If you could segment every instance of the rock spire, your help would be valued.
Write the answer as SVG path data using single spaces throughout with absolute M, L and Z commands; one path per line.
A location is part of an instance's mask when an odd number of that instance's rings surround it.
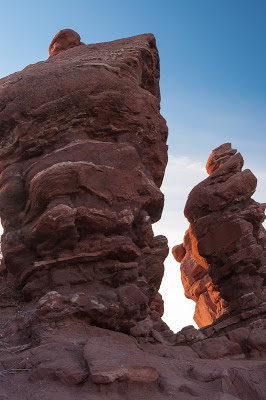
M 241 154 L 231 147 L 231 143 L 225 143 L 212 151 L 206 166 L 207 171 L 210 176 L 194 188 L 189 195 L 185 208 L 185 215 L 190 223 L 189 228 L 185 235 L 183 244 L 175 247 L 172 252 L 177 261 L 181 263 L 182 282 L 185 290 L 185 295 L 196 302 L 196 306 L 194 318 L 199 327 L 211 324 L 224 314 L 229 315 L 241 314 L 243 310 L 250 311 L 255 316 L 265 298 L 266 251 L 265 247 L 266 239 L 265 230 L 262 224 L 265 218 L 264 210 L 266 205 L 257 202 L 251 198 L 256 188 L 257 180 L 251 171 L 247 169 L 242 171 L 243 161 Z
M 57 300 L 59 314 L 69 309 L 73 315 L 84 315 L 91 324 L 125 332 L 129 332 L 138 322 L 158 313 L 149 307 L 156 297 L 164 272 L 163 262 L 168 252 L 167 239 L 162 236 L 153 236 L 152 224 L 160 219 L 164 201 L 160 188 L 167 161 L 167 126 L 160 113 L 159 58 L 154 35 L 147 34 L 108 43 L 81 45 L 79 34 L 69 29 L 58 32 L 49 47 L 50 59 L 31 66 L 0 81 L 1 105 L 0 123 L 1 133 L 0 156 L 0 214 L 4 232 L 2 238 L 3 259 L 8 273 L 13 275 L 28 302 L 43 297 L 41 305 L 49 308 Z

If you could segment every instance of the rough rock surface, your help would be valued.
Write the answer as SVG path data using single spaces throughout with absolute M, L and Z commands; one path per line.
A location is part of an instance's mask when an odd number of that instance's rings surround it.
M 149 34 L 98 45 L 75 46 L 0 81 L 1 172 L 0 210 L 4 231 L 2 242 L 4 259 L 0 272 L 0 400 L 7 400 L 145 400 L 175 399 L 180 400 L 265 400 L 266 384 L 266 323 L 262 316 L 247 325 L 231 317 L 200 330 L 188 325 L 175 335 L 162 321 L 163 301 L 158 291 L 163 273 L 163 261 L 168 251 L 165 237 L 154 237 L 150 224 L 160 218 L 164 199 L 159 189 L 166 164 L 166 125 L 159 113 L 159 60 L 153 35 Z M 177 254 L 180 259 L 185 250 L 179 247 Z
M 264 212 L 266 204 L 260 204 L 250 198 L 256 189 L 257 180 L 250 170 L 242 171 L 243 161 L 241 154 L 231 148 L 231 144 L 227 143 L 215 149 L 209 157 L 206 168 L 210 176 L 194 188 L 189 195 L 185 208 L 185 215 L 190 223 L 189 229 L 185 235 L 183 244 L 175 247 L 172 252 L 177 261 L 181 263 L 182 280 L 186 296 L 196 302 L 196 306 L 194 318 L 199 327 L 207 326 L 223 315 L 223 319 L 229 317 L 251 320 L 255 320 L 258 316 L 264 314 L 265 297 L 266 253 L 266 237 L 265 230 L 262 224 L 265 218 Z
M 63 30 L 56 35 L 48 49 L 52 56 L 48 60 L 31 66 L 0 81 L 0 121 L 1 135 L 0 158 L 0 214 L 4 232 L 2 239 L 2 252 L 7 271 L 15 276 L 26 299 L 31 300 L 55 291 L 70 304 L 74 314 L 83 314 L 92 324 L 126 332 L 150 314 L 149 304 L 153 301 L 160 286 L 164 271 L 163 262 L 168 253 L 167 240 L 162 236 L 155 237 L 152 230 L 152 224 L 160 219 L 164 201 L 160 188 L 167 161 L 167 126 L 160 112 L 159 71 L 159 58 L 154 36 L 149 34 L 102 44 L 80 45 L 79 34 L 70 30 Z
M 80 37 L 78 33 L 70 29 L 65 29 L 58 32 L 53 39 L 49 47 L 49 55 L 52 56 L 56 55 L 68 49 L 84 44 L 80 41 Z
M 172 335 L 172 343 L 166 340 L 160 341 L 151 336 L 147 337 L 136 337 L 122 333 L 89 325 L 85 318 L 74 318 L 70 315 L 60 319 L 49 319 L 43 310 L 28 310 L 28 313 L 18 313 L 1 329 L 2 333 L 0 361 L 0 398 L 6 400 L 49 400 L 53 398 L 57 400 L 94 400 L 103 399 L 120 400 L 150 399 L 161 400 L 165 399 L 188 400 L 265 400 L 266 382 L 266 329 L 254 328 L 238 334 L 233 331 L 234 335 L 226 335 L 210 338 L 192 327 L 185 328 L 176 335 Z M 55 314 L 57 306 L 56 299 L 54 299 Z M 182 343 L 179 339 L 182 335 L 185 339 Z

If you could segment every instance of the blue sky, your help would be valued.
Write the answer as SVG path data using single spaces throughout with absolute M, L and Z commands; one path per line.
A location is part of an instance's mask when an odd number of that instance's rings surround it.
M 171 245 L 181 242 L 186 224 L 183 214 L 183 210 L 186 198 L 193 185 L 205 177 L 204 166 L 212 149 L 225 142 L 229 141 L 244 155 L 246 166 L 254 171 L 259 179 L 257 200 L 266 201 L 265 191 L 266 187 L 265 159 L 266 147 L 266 44 L 266 0 L 260 0 L 137 0 L 133 1 L 121 0 L 102 0 L 97 2 L 88 0 L 49 0 L 43 1 L 33 0 L 12 0 L 8 2 L 0 0 L 1 11 L 0 40 L 0 51 L 2 56 L 0 68 L 0 78 L 23 68 L 29 64 L 44 60 L 48 57 L 48 47 L 54 35 L 61 29 L 70 28 L 78 32 L 85 43 L 108 41 L 152 31 L 156 38 L 161 60 L 161 78 L 162 112 L 167 121 L 169 129 L 169 153 L 171 157 L 163 189 L 166 195 L 166 204 L 163 219 L 155 228 L 156 232 L 165 234 L 169 239 Z M 169 258 L 166 264 L 166 270 L 178 270 L 178 266 Z M 173 310 L 172 317 L 173 325 L 178 326 Z M 171 298 L 168 303 L 178 301 Z M 177 292 L 182 293 L 182 287 Z
M 108 41 L 151 31 L 156 37 L 161 59 L 162 112 L 167 120 L 170 129 L 169 144 L 171 152 L 176 155 L 185 153 L 193 157 L 207 157 L 210 150 L 224 141 L 231 141 L 249 155 L 250 160 L 259 163 L 264 163 L 264 154 L 257 154 L 257 146 L 260 142 L 260 150 L 266 143 L 265 139 L 266 81 L 265 77 L 266 65 L 266 0 L 170 0 L 166 1 L 150 0 L 136 1 L 116 0 L 111 1 L 67 0 L 41 1 L 35 0 L 11 1 L 1 3 L 1 42 L 0 46 L 2 57 L 0 69 L 0 76 L 4 76 L 21 69 L 27 65 L 47 58 L 49 42 L 60 29 L 71 28 L 78 31 L 85 43 Z M 194 146 L 187 139 L 193 137 Z

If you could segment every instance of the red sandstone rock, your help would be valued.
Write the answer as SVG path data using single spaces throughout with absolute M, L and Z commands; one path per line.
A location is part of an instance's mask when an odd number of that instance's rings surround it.
M 266 388 L 264 371 L 250 371 L 233 368 L 228 368 L 223 371 L 222 376 L 222 388 L 223 392 L 232 395 L 230 398 L 239 398 L 244 400 L 255 399 L 263 399 L 265 396 L 265 390 Z
M 232 149 L 231 147 L 231 143 L 226 143 L 213 150 L 207 162 L 206 167 L 207 173 L 210 175 L 217 169 L 219 168 L 233 156 L 237 151 L 236 149 Z
M 264 212 L 265 206 L 256 202 L 250 198 L 256 187 L 256 177 L 248 170 L 241 171 L 243 164 L 243 157 L 232 148 L 230 144 L 226 143 L 213 151 L 207 163 L 207 170 L 210 176 L 194 188 L 189 195 L 185 208 L 185 215 L 191 224 L 185 236 L 182 247 L 175 247 L 172 252 L 176 253 L 178 249 L 185 249 L 185 253 L 175 258 L 181 262 L 181 275 L 186 297 L 193 299 L 197 303 L 194 318 L 199 327 L 211 324 L 227 311 L 229 315 L 237 313 L 242 309 L 250 308 L 254 310 L 265 298 L 263 281 L 266 262 L 265 257 L 265 230 L 262 225 L 265 216 Z
M 197 343 L 192 346 L 193 350 L 197 352 L 201 358 L 217 359 L 219 358 L 223 359 L 227 358 L 231 359 L 232 358 L 244 358 L 242 350 L 239 344 L 235 342 L 229 341 L 225 336 L 217 338 L 211 338 L 207 340 L 203 341 Z
M 84 349 L 84 357 L 88 364 L 91 374 L 92 382 L 99 384 L 109 384 L 117 380 L 120 381 L 128 381 L 139 382 L 149 384 L 155 384 L 158 379 L 158 372 L 150 363 L 149 357 L 148 357 L 138 349 L 136 342 L 131 337 L 126 338 L 117 336 L 117 338 L 108 336 L 104 337 L 93 337 L 88 340 Z M 130 347 L 130 353 L 128 350 Z
M 183 245 L 184 244 L 182 244 L 174 246 L 173 250 L 172 248 L 172 253 L 174 257 L 177 260 L 175 261 L 181 262 L 184 257 L 186 253 L 186 251 Z
M 164 313 L 164 302 L 162 297 L 160 293 L 158 292 L 157 292 L 155 297 L 153 301 L 150 304 L 150 308 L 155 311 L 162 317 Z
M 252 350 L 251 351 L 251 358 L 259 358 L 263 359 L 265 358 L 266 350 L 266 330 L 264 329 L 261 329 L 257 330 L 252 330 L 247 338 L 247 347 Z
M 117 400 L 154 399 L 201 400 L 265 399 L 265 302 L 258 303 L 257 293 L 246 293 L 234 301 L 235 315 L 224 314 L 212 325 L 198 330 L 189 325 L 175 335 L 160 318 L 163 313 L 163 301 L 158 292 L 163 273 L 163 261 L 168 251 L 166 239 L 162 236 L 153 237 L 152 223 L 159 219 L 163 204 L 163 197 L 159 189 L 165 169 L 167 128 L 159 112 L 159 61 L 154 38 L 151 34 L 107 43 L 69 48 L 59 54 L 0 81 L 0 127 L 3 134 L 0 149 L 1 182 L 0 213 L 4 227 L 3 244 L 4 260 L 0 277 L 0 398 L 4 400 Z M 182 279 L 186 288 L 186 295 L 210 301 L 215 315 L 222 300 L 218 285 L 214 284 L 208 260 L 200 252 L 221 254 L 216 244 L 203 241 L 201 249 L 197 248 L 199 231 L 206 235 L 213 225 L 203 217 L 201 224 L 187 232 L 184 242 L 174 253 L 183 263 Z M 257 272 L 252 263 L 258 248 L 253 242 L 246 247 L 252 234 L 262 242 L 266 239 L 261 225 L 262 207 L 247 199 L 248 209 L 235 206 L 238 220 L 249 220 L 220 241 L 231 249 L 241 232 L 244 236 L 236 254 L 230 254 L 226 268 L 231 264 L 249 257 L 252 274 Z M 212 174 L 220 183 L 241 170 L 242 157 L 237 154 L 224 162 L 224 151 L 228 156 L 228 150 L 219 151 L 218 167 Z M 227 226 L 224 221 L 213 230 L 214 238 L 223 236 Z M 265 277 L 265 264 L 257 262 L 259 276 Z M 236 268 L 237 278 L 242 286 L 242 271 Z M 237 191 L 243 198 L 243 188 L 239 183 Z M 191 207 L 193 215 L 200 215 L 199 209 Z M 250 191 L 255 180 L 249 175 Z M 209 201 L 217 193 L 210 190 Z
M 4 231 L 2 238 L 2 251 L 7 270 L 16 277 L 27 299 L 32 300 L 52 291 L 64 297 L 66 304 L 75 294 L 86 293 L 88 303 L 81 309 L 93 324 L 127 332 L 139 321 L 146 318 L 150 311 L 149 306 L 159 289 L 164 272 L 163 261 L 168 253 L 167 240 L 162 236 L 154 237 L 151 224 L 160 218 L 164 200 L 160 188 L 167 160 L 167 127 L 160 113 L 159 70 L 159 59 L 154 37 L 150 34 L 119 40 L 114 42 L 80 46 L 80 36 L 72 30 L 63 30 L 56 35 L 49 48 L 50 55 L 57 55 L 0 81 L 1 104 L 0 123 L 2 134 L 0 150 L 1 189 L 0 198 L 0 213 Z
M 53 319 L 53 324 L 48 324 L 48 319 L 35 319 L 37 316 L 34 310 L 29 310 L 28 314 L 19 314 L 7 323 L 2 332 L 6 334 L 14 327 L 18 325 L 21 337 L 19 345 L 13 346 L 11 342 L 18 334 L 10 336 L 9 348 L 1 351 L 1 372 L 6 370 L 6 375 L 0 375 L 0 395 L 15 400 L 40 399 L 44 393 L 48 400 L 54 392 L 59 400 L 64 399 L 73 400 L 78 396 L 80 400 L 90 399 L 117 399 L 152 398 L 158 400 L 174 398 L 178 400 L 198 398 L 208 400 L 225 398 L 223 394 L 233 395 L 237 398 L 243 398 L 243 386 L 247 393 L 256 395 L 255 399 L 264 400 L 265 376 L 265 360 L 245 360 L 241 347 L 236 341 L 228 340 L 225 336 L 209 339 L 192 327 L 185 328 L 183 332 L 192 345 L 170 346 L 166 343 L 152 342 L 146 338 L 136 339 L 130 335 L 90 326 L 85 319 L 69 317 L 59 320 Z M 56 300 L 55 294 L 51 294 L 54 312 L 58 309 L 60 299 Z M 247 342 L 252 349 L 252 340 L 248 339 L 242 346 Z M 26 336 L 30 326 L 32 338 Z M 12 374 L 12 367 L 18 369 Z
M 81 45 L 80 38 L 79 34 L 74 31 L 70 29 L 65 29 L 58 32 L 53 39 L 49 47 L 49 55 L 52 56 L 56 55 L 64 51 L 77 46 Z

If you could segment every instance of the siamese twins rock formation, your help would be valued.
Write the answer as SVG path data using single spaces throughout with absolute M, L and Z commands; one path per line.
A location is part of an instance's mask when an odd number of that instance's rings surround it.
M 0 81 L 0 127 L 1 133 L 0 166 L 1 175 L 0 190 L 0 214 L 4 232 L 2 239 L 2 252 L 7 271 L 15 276 L 26 299 L 31 300 L 53 292 L 72 308 L 73 313 L 83 313 L 92 324 L 126 332 L 150 314 L 149 304 L 153 301 L 160 286 L 164 271 L 163 262 L 168 253 L 167 240 L 162 236 L 155 237 L 152 230 L 152 224 L 160 219 L 164 201 L 160 188 L 167 161 L 167 129 L 165 121 L 160 114 L 159 61 L 154 36 L 149 34 L 107 43 L 84 45 L 75 31 L 65 30 L 57 33 L 50 46 L 50 59 L 28 67 Z
M 198 330 L 190 326 L 174 334 L 161 319 L 164 301 L 158 292 L 163 274 L 163 262 L 168 252 L 166 237 L 153 235 L 152 224 L 160 219 L 163 206 L 163 196 L 160 189 L 167 161 L 167 126 L 160 113 L 159 59 L 154 36 L 147 34 L 108 43 L 84 45 L 75 31 L 63 30 L 56 35 L 49 48 L 50 58 L 0 80 L 0 214 L 3 227 L 2 246 L 3 259 L 0 271 L 0 398 L 4 400 L 131 400 L 135 399 L 218 400 L 265 400 L 266 384 L 265 376 L 266 330 L 263 296 L 263 279 L 265 275 L 264 248 L 265 233 L 261 225 L 264 215 L 262 206 L 250 199 L 256 185 L 256 178 L 248 171 L 241 172 L 242 158 L 227 145 L 215 150 L 208 164 L 212 175 L 190 193 L 185 212 L 191 224 L 183 245 L 175 249 L 176 258 L 182 261 L 182 276 L 187 295 L 197 301 L 197 322 L 201 325 L 209 324 L 221 315 L 213 324 Z M 178 303 L 175 314 L 180 318 Z

